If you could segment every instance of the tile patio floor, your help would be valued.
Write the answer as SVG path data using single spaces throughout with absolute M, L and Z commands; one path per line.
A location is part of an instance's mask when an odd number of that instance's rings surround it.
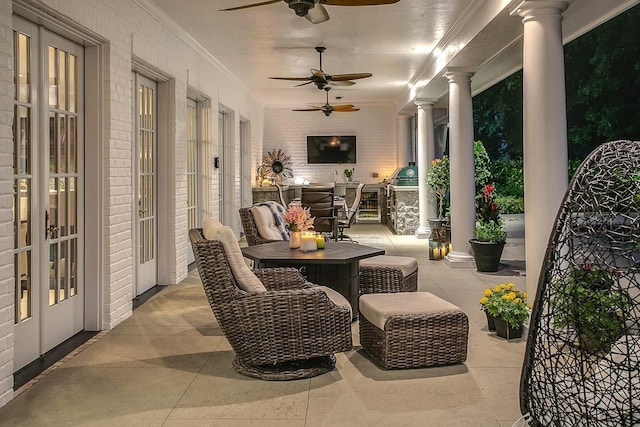
M 427 261 L 426 241 L 410 236 L 395 236 L 384 226 L 372 224 L 355 225 L 348 233 L 359 238 L 361 243 L 384 248 L 388 254 L 417 257 L 419 264 L 419 290 L 431 292 L 456 304 L 466 312 L 470 320 L 468 359 L 464 365 L 421 369 L 384 371 L 380 369 L 363 353 L 358 341 L 357 322 L 353 324 L 354 350 L 337 355 L 336 370 L 315 378 L 284 382 L 267 382 L 238 375 L 231 367 L 233 354 L 209 308 L 195 269 L 182 283 L 170 286 L 134 311 L 133 316 L 112 330 L 101 334 L 35 383 L 23 387 L 15 398 L 0 410 L 0 426 L 53 426 L 72 425 L 95 426 L 276 426 L 280 427 L 351 426 L 510 426 L 519 418 L 518 390 L 525 340 L 505 341 L 486 331 L 486 320 L 477 303 L 484 288 L 511 281 L 524 290 L 524 246 L 522 218 L 505 216 L 509 237 L 498 273 L 482 273 L 465 269 L 450 269 L 441 261 Z

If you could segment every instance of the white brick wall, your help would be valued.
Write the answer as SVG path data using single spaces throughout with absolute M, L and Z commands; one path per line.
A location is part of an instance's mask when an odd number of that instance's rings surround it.
M 1 66 L 0 71 L 0 406 L 6 404 L 13 396 L 13 336 L 14 310 L 13 304 L 14 296 L 13 263 L 13 220 L 12 215 L 13 199 L 12 195 L 13 161 L 12 156 L 13 148 L 12 133 L 13 111 L 13 55 L 11 21 L 11 1 L 4 0 L 0 4 L 0 62 Z
M 397 135 L 396 130 L 397 116 L 394 104 L 366 104 L 357 106 L 362 110 L 357 112 L 345 113 L 334 113 L 328 117 L 320 112 L 294 112 L 289 108 L 265 108 L 265 127 L 263 147 L 263 155 L 275 148 L 280 148 L 291 157 L 294 176 L 303 178 L 312 182 L 331 182 L 333 170 L 338 170 L 338 181 L 344 181 L 343 169 L 355 167 L 354 180 L 374 184 L 392 173 L 397 166 L 396 141 Z M 323 164 L 307 164 L 306 139 L 307 135 L 357 135 L 357 163 L 353 165 Z M 372 176 L 373 171 L 379 174 L 378 179 Z
M 160 247 L 160 258 L 167 261 L 163 267 L 162 284 L 178 283 L 187 275 L 186 177 L 185 118 L 187 87 L 191 87 L 211 98 L 212 157 L 217 155 L 217 105 L 222 104 L 231 109 L 237 121 L 240 116 L 251 122 L 252 159 L 260 158 L 264 110 L 251 96 L 244 84 L 218 67 L 213 59 L 190 42 L 183 32 L 146 0 L 42 0 L 38 7 L 54 19 L 60 18 L 81 31 L 90 31 L 98 38 L 106 40 L 103 59 L 103 92 L 102 116 L 105 130 L 101 141 L 94 141 L 91 149 L 100 149 L 104 179 L 102 187 L 102 249 L 87 248 L 87 253 L 101 253 L 101 283 L 87 283 L 86 286 L 100 286 L 102 291 L 102 329 L 111 329 L 131 315 L 135 273 L 133 239 L 132 233 L 135 195 L 132 172 L 132 98 L 131 75 L 133 58 L 139 59 L 169 78 L 167 99 L 169 112 L 163 125 L 169 130 L 165 147 L 167 159 L 164 184 L 160 190 L 166 204 L 166 228 L 160 230 L 167 245 Z M 13 62 L 12 35 L 12 0 L 0 0 L 0 82 L 0 407 L 12 398 L 13 346 L 13 288 L 12 155 L 13 83 L 11 67 Z M 215 215 L 217 211 L 217 175 L 213 174 L 210 183 L 211 205 L 208 209 Z

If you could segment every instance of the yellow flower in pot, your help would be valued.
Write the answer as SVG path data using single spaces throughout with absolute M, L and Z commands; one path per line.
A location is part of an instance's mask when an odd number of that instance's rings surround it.
M 480 301 L 481 309 L 487 313 L 489 322 L 489 316 L 493 316 L 497 335 L 507 339 L 520 338 L 522 333 L 523 326 L 529 315 L 529 308 L 526 301 L 527 293 L 516 289 L 514 283 L 498 284 L 494 289 L 486 289 L 483 296 Z

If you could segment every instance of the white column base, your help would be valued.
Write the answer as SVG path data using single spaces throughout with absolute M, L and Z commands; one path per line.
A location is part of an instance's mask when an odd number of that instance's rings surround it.
M 420 226 L 415 232 L 415 237 L 419 239 L 427 239 L 429 238 L 431 234 L 431 230 L 429 226 L 424 227 Z
M 445 256 L 444 260 L 446 265 L 451 268 L 476 268 L 475 260 L 473 256 L 463 252 L 452 251 Z

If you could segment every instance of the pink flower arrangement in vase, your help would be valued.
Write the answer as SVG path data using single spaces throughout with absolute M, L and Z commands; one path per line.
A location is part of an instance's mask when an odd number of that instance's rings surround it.
M 314 217 L 311 217 L 310 208 L 305 208 L 300 205 L 295 205 L 288 208 L 284 215 L 284 221 L 291 234 L 290 239 L 290 248 L 296 248 L 300 247 L 301 241 L 301 232 L 306 231 L 313 228 Z

